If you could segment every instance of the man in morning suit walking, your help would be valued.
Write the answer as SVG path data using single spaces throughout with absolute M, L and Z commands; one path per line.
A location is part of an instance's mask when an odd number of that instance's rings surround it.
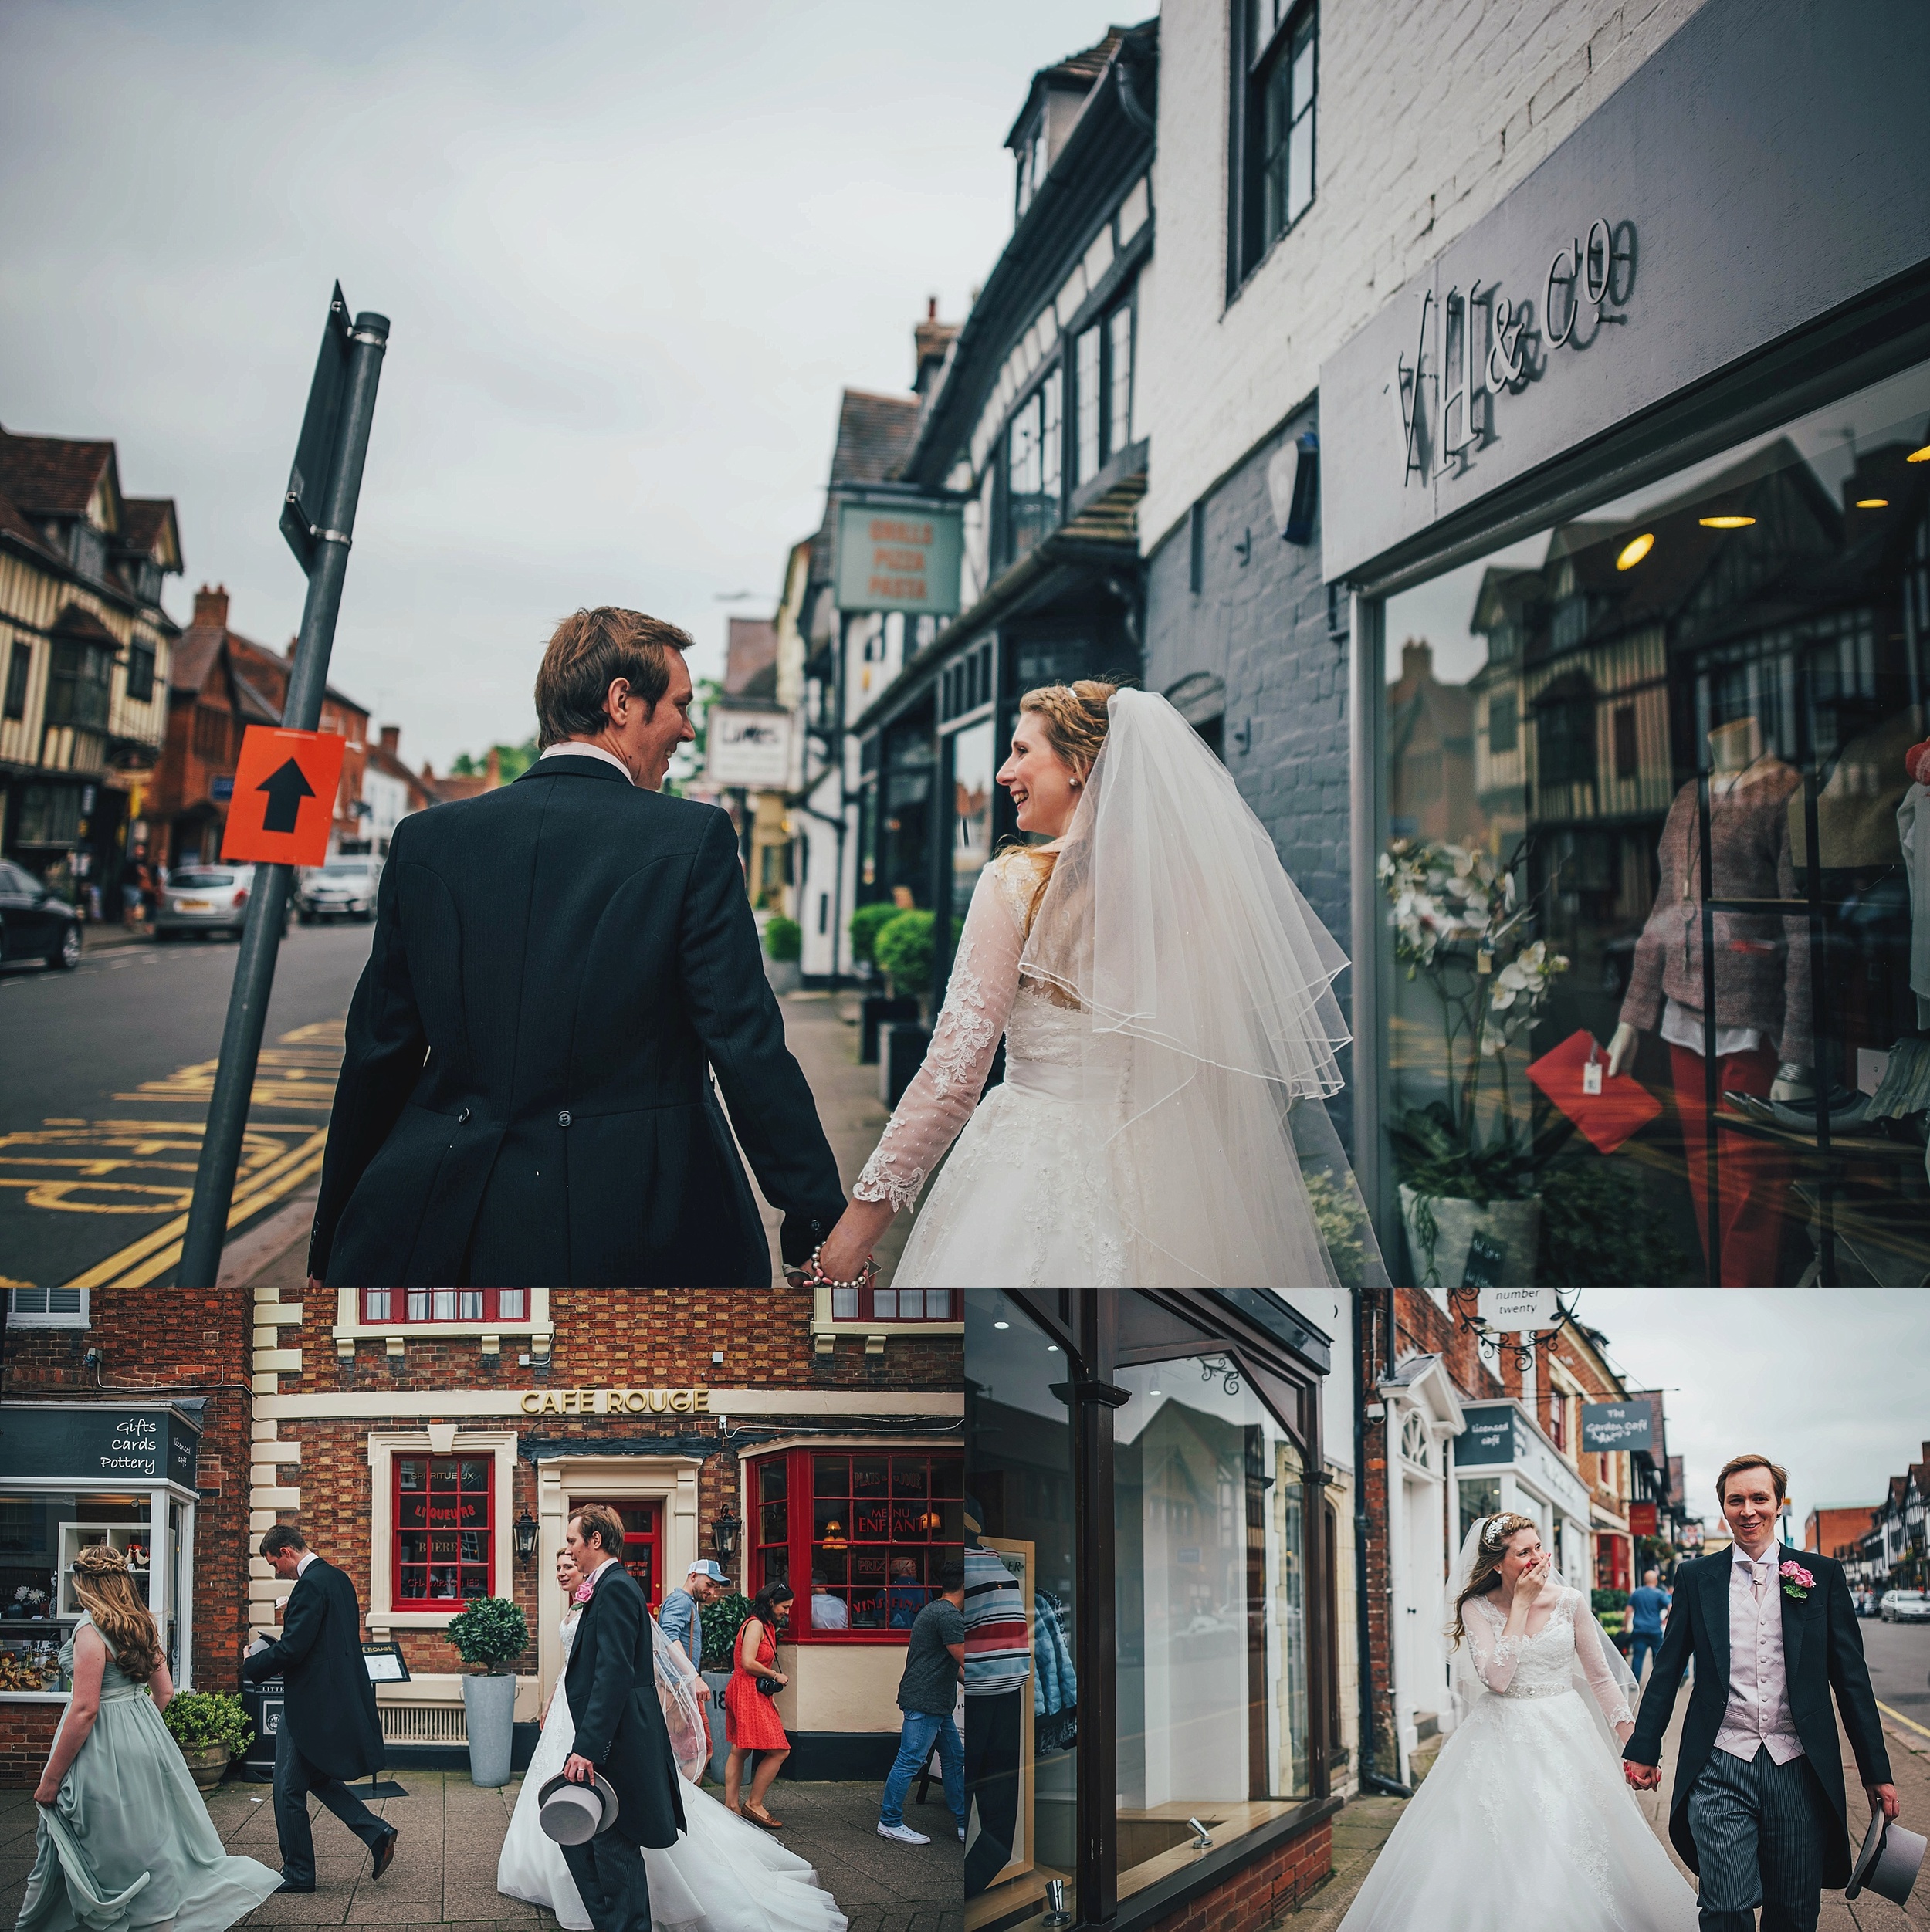
M 244 1658 L 240 1677 L 249 1683 L 279 1676 L 286 1683 L 282 1718 L 276 1738 L 273 1788 L 275 1819 L 283 1856 L 283 1892 L 312 1893 L 316 1888 L 315 1854 L 306 1801 L 310 1792 L 371 1849 L 378 1880 L 392 1863 L 398 1832 L 376 1817 L 344 1781 L 370 1775 L 386 1761 L 376 1700 L 361 1649 L 360 1609 L 349 1577 L 308 1549 L 298 1528 L 279 1524 L 265 1532 L 258 1548 L 280 1579 L 294 1583 L 283 1617 L 281 1636 Z
M 1774 1531 L 1786 1489 L 1786 1472 L 1758 1455 L 1735 1457 L 1720 1472 L 1717 1493 L 1734 1540 L 1732 1547 L 1678 1568 L 1667 1629 L 1623 1754 L 1628 1783 L 1640 1790 L 1660 1785 L 1660 1749 L 1685 1667 L 1695 1655 L 1694 1686 L 1682 1731 L 1670 1811 L 1670 1839 L 1698 1880 L 1701 1932 L 1756 1932 L 1756 1908 L 1762 1906 L 1761 1932 L 1815 1932 L 1823 1886 L 1843 1888 L 1853 1869 L 1834 1696 L 1871 1811 L 1896 1819 L 1899 1807 L 1851 1601 L 1840 1564 L 1815 1553 L 1780 1546 Z

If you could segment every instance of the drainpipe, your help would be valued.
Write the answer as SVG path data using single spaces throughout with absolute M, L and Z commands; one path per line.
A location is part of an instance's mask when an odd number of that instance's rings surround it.
M 1357 1782 L 1362 1792 L 1411 1798 L 1412 1789 L 1373 1770 L 1376 1731 L 1368 1601 L 1366 1478 L 1366 1401 L 1371 1387 L 1367 1298 L 1370 1291 L 1363 1288 L 1356 1292 L 1356 1402 L 1354 1422 L 1356 1486 L 1355 1520 L 1358 1666 L 1360 1742 Z M 1393 1290 L 1387 1290 L 1390 1330 L 1392 1333 Z M 1390 1457 L 1387 1480 L 1393 1480 L 1394 1473 Z M 1391 1660 L 1392 1638 L 1390 1610 L 1390 1636 Z

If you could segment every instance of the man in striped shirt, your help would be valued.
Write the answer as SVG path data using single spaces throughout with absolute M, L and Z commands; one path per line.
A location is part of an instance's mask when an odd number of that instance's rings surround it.
M 967 1850 L 964 1894 L 969 1898 L 983 1893 L 1011 1858 L 1017 1812 L 1021 1737 L 1021 1700 L 1031 1675 L 1031 1652 L 1021 1586 L 997 1552 L 980 1545 L 981 1512 L 974 1498 L 965 1498 L 964 1692 L 966 1704 L 965 1775 L 969 1803 L 976 1807 L 979 1832 Z

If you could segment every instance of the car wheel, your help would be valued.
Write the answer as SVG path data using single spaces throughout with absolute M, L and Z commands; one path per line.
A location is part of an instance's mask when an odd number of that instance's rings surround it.
M 70 922 L 64 929 L 59 944 L 46 956 L 49 969 L 64 971 L 73 969 L 79 964 L 83 952 L 82 937 L 78 923 Z
M 314 924 L 314 914 L 306 908 L 303 908 L 298 914 L 300 922 L 305 926 Z

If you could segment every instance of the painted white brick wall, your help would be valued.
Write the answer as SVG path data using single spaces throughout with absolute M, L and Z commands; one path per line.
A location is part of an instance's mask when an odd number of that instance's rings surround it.
M 1319 365 L 1427 262 L 1489 210 L 1700 8 L 1703 0 L 1321 0 L 1315 201 L 1229 306 L 1225 303 L 1230 87 L 1228 0 L 1169 0 L 1161 10 L 1156 205 L 1160 210 L 1159 276 L 1141 284 L 1137 411 L 1152 447 L 1149 492 L 1139 512 L 1142 545 L 1150 551 L 1186 514 L 1191 502 L 1317 387 Z

